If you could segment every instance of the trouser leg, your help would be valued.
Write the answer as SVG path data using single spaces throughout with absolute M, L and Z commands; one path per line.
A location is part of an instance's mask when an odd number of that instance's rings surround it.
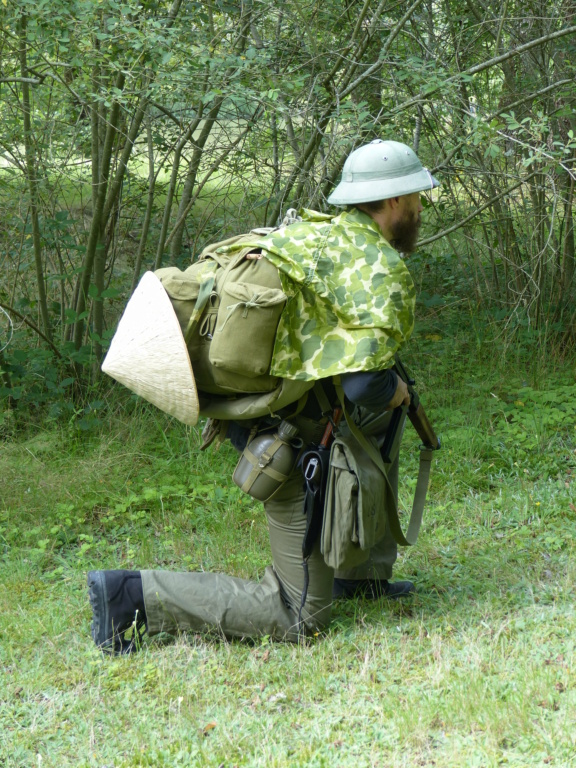
M 263 579 L 257 583 L 221 574 L 207 573 L 180 573 L 146 570 L 141 573 L 149 634 L 161 632 L 218 630 L 228 637 L 263 636 L 267 635 L 276 639 L 297 641 L 299 636 L 298 623 L 305 576 L 302 561 L 302 545 L 306 524 L 304 512 L 304 486 L 302 472 L 297 468 L 273 499 L 265 503 L 274 566 L 267 568 Z M 333 570 L 326 565 L 317 545 L 308 561 L 309 583 L 306 600 L 301 612 L 304 632 L 311 633 L 321 630 L 329 621 L 332 599 Z M 309 435 L 303 430 L 305 440 L 317 439 L 317 434 Z
M 286 484 L 274 498 L 265 505 L 268 520 L 271 546 L 275 571 L 282 585 L 284 595 L 295 617 L 299 616 L 305 582 L 305 571 L 303 566 L 302 547 L 306 526 L 306 518 L 304 514 L 304 490 L 302 473 L 298 472 Z M 320 631 L 329 623 L 332 603 L 333 569 L 327 566 L 321 553 L 317 542 L 307 562 L 308 582 L 305 601 L 300 616 L 306 632 L 313 633 Z
M 288 608 L 284 600 L 279 581 L 272 568 L 268 567 L 261 582 L 254 582 L 217 573 L 174 572 L 145 570 L 141 572 L 148 630 L 151 635 L 161 632 L 192 631 L 196 632 L 217 631 L 228 637 L 259 637 L 267 635 L 279 639 L 284 639 L 292 633 L 295 620 L 293 612 Z

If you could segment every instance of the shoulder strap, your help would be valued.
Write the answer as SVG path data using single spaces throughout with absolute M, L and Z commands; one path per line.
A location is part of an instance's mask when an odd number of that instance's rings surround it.
M 215 282 L 215 276 L 213 275 L 205 280 L 200 286 L 194 309 L 190 317 L 186 328 L 185 337 L 185 342 L 188 345 L 197 327 L 210 296 Z
M 313 388 L 313 393 L 321 409 L 322 416 L 330 415 L 333 411 L 333 407 L 326 393 L 321 379 L 315 381 Z
M 411 546 L 416 543 L 423 518 L 424 505 L 428 488 L 431 465 L 434 451 L 421 445 L 420 454 L 419 471 L 410 519 L 406 535 L 402 530 L 398 514 L 397 501 L 391 509 L 387 509 L 388 521 L 395 540 L 400 546 Z M 380 453 L 377 449 L 363 434 L 354 422 L 345 406 L 345 399 L 344 392 L 338 377 L 334 377 L 336 389 L 348 427 L 355 438 L 366 451 L 383 476 L 390 491 L 392 491 L 387 474 L 387 470 Z M 391 497 L 396 499 L 396 495 L 391 492 Z

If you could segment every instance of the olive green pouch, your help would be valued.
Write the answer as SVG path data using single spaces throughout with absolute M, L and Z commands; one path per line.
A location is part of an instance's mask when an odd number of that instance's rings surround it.
M 386 506 L 389 501 L 390 488 L 381 471 L 353 435 L 341 435 L 336 437 L 331 449 L 323 523 L 321 535 L 321 550 L 327 565 L 335 569 L 346 570 L 355 567 L 369 558 L 369 551 L 385 534 L 387 525 Z
M 250 377 L 260 376 L 268 373 L 279 319 L 287 298 L 283 290 L 240 281 L 236 282 L 228 281 L 222 288 L 217 318 L 210 347 L 209 358 L 211 364 L 218 368 Z

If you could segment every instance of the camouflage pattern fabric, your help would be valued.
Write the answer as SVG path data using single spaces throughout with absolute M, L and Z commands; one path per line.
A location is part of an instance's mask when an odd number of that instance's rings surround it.
M 242 247 L 252 246 L 262 248 L 264 256 L 279 269 L 283 288 L 288 298 L 279 323 L 272 359 L 271 374 L 283 378 L 308 381 L 352 371 L 383 369 L 392 366 L 394 353 L 409 339 L 414 327 L 415 287 L 404 262 L 383 236 L 371 217 L 356 209 L 333 216 L 307 210 L 301 211 L 303 220 L 275 230 L 266 236 L 242 241 Z M 217 250 L 225 253 L 239 246 L 231 245 Z

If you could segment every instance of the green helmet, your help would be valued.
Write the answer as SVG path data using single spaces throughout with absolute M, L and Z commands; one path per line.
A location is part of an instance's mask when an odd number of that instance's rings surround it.
M 328 198 L 329 203 L 337 205 L 356 204 L 386 199 L 432 189 L 440 184 L 421 163 L 412 149 L 403 143 L 377 139 L 352 152 L 345 162 L 340 183 Z

